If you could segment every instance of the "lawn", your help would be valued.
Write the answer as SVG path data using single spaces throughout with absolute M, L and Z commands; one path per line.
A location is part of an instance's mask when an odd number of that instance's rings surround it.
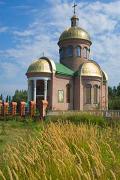
M 107 123 L 102 122 L 101 117 L 96 118 L 88 115 L 84 115 L 85 123 L 82 115 L 79 118 L 77 114 L 75 123 L 73 122 L 73 118 L 70 114 L 66 116 L 62 116 L 60 121 L 60 117 L 52 117 L 47 118 L 47 122 L 33 122 L 30 118 L 23 121 L 14 120 L 10 121 L 0 122 L 0 141 L 1 145 L 0 150 L 0 180 L 19 180 L 17 179 L 24 180 L 40 180 L 54 180 L 59 179 L 61 180 L 98 179 L 104 180 L 109 179 L 119 179 L 120 175 L 120 132 L 120 127 L 119 123 L 113 126 L 113 127 Z M 52 122 L 51 118 L 54 120 Z

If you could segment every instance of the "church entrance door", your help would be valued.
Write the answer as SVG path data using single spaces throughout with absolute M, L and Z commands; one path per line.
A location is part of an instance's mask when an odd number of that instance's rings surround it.
M 36 85 L 36 104 L 37 108 L 39 108 L 42 100 L 47 100 L 48 102 L 48 80 L 37 80 Z

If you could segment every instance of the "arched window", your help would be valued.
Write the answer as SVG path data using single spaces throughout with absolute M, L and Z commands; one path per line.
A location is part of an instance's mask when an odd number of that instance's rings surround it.
M 82 47 L 78 46 L 76 48 L 76 56 L 79 56 L 80 58 L 81 54 L 81 48 Z
M 69 84 L 67 84 L 66 87 L 66 102 L 69 103 L 70 103 L 70 98 L 71 94 L 70 96 L 71 92 L 70 94 L 71 89 L 71 85 Z
M 94 104 L 97 104 L 98 102 L 98 86 L 96 85 L 92 88 L 94 88 Z
M 64 56 L 64 49 L 62 47 L 59 51 L 60 57 L 61 60 Z
M 91 104 L 91 85 L 87 84 L 89 85 L 86 85 L 86 104 Z
M 83 57 L 87 59 L 87 55 L 88 49 L 86 46 L 84 49 L 83 47 Z
M 90 51 L 90 49 L 87 49 L 87 59 L 89 59 Z
M 73 47 L 72 46 L 68 46 L 66 49 L 66 56 L 69 57 L 73 56 Z

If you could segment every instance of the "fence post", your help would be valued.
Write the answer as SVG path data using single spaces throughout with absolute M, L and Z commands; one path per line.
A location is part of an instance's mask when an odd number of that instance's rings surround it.
M 25 106 L 27 104 L 23 101 L 21 102 L 20 103 L 20 115 L 21 117 L 25 116 Z
M 42 100 L 40 104 L 40 119 L 44 119 L 47 113 L 46 111 L 48 106 L 48 101 L 44 100 Z
M 2 105 L 3 107 L 1 100 L 0 102 L 0 115 L 2 115 Z
M 11 109 L 12 107 L 11 112 L 12 116 L 15 116 L 16 115 L 17 107 L 17 103 L 16 102 L 12 102 L 11 105 Z
M 36 108 L 36 103 L 34 101 L 30 101 L 29 110 L 30 116 L 33 117 L 35 116 Z
M 8 111 L 9 105 L 9 103 L 5 102 L 3 102 L 3 116 L 8 115 L 9 111 L 8 113 L 9 109 Z

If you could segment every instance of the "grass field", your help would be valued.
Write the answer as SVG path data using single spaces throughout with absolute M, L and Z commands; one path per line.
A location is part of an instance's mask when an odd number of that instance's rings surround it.
M 54 180 L 58 179 L 63 180 L 96 179 L 100 180 L 113 179 L 119 179 L 120 175 L 120 126 L 118 123 L 116 126 L 112 127 L 103 122 L 102 126 L 102 119 L 83 115 L 86 120 L 84 124 L 83 122 L 84 120 L 81 115 L 82 122 L 77 115 L 76 119 L 77 123 L 73 123 L 73 118 L 69 119 L 68 116 L 62 116 L 62 120 L 56 121 L 61 117 L 54 118 L 52 123 L 48 117 L 48 123 L 32 122 L 30 119 L 26 121 L 22 122 L 13 120 L 13 121 L 0 122 L 0 180 L 29 180 L 48 180 Z M 92 122 L 89 121 L 92 117 Z

